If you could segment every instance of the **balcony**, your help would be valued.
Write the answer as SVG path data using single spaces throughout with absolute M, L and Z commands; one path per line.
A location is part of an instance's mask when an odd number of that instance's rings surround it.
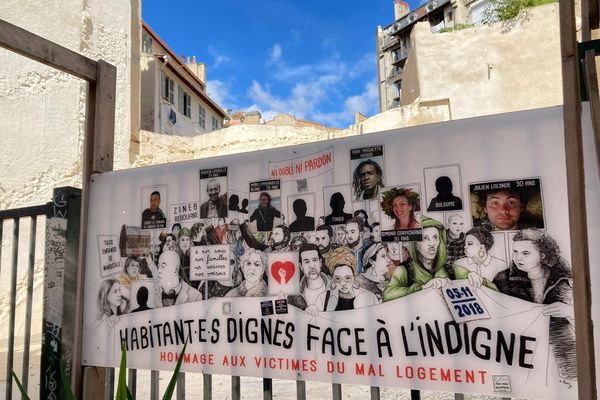
M 403 67 L 394 66 L 390 71 L 390 72 L 387 77 L 387 80 L 390 84 L 395 82 L 401 79 L 403 71 Z

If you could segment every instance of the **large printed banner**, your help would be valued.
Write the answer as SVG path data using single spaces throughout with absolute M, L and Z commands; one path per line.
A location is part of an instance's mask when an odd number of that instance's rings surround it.
M 545 399 L 576 399 L 576 368 L 567 200 L 561 108 L 551 108 L 452 122 L 244 154 L 96 175 L 91 190 L 88 242 L 85 282 L 84 364 L 116 367 L 122 342 L 126 345 L 130 368 L 173 370 L 184 343 L 189 342 L 182 367 L 185 371 L 359 384 Z

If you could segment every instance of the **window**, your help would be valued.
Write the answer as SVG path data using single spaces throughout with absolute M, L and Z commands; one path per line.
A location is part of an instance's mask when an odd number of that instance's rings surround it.
M 212 128 L 213 130 L 217 130 L 220 129 L 220 123 L 218 119 L 213 116 L 212 119 Z
M 202 129 L 206 129 L 206 112 L 204 108 L 200 104 L 199 109 L 199 124 Z
M 144 32 L 142 35 L 142 52 L 144 53 L 151 54 L 152 52 L 152 39 L 149 35 Z
M 189 118 L 191 117 L 191 98 L 189 94 L 180 86 L 178 86 L 178 108 L 179 112 Z
M 161 97 L 169 103 L 174 104 L 174 81 L 167 76 L 165 72 L 161 70 Z

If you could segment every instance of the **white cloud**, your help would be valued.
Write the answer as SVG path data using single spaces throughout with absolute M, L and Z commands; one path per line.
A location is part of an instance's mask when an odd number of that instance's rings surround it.
M 213 60 L 212 64 L 208 66 L 211 67 L 209 68 L 215 69 L 219 68 L 222 64 L 230 62 L 230 58 L 226 55 L 217 51 L 214 47 L 210 46 L 208 48 L 208 53 L 212 56 Z
M 340 82 L 341 76 L 332 74 L 320 76 L 317 80 L 306 83 L 302 82 L 294 85 L 288 98 L 282 98 L 272 94 L 269 86 L 264 86 L 260 83 L 254 80 L 248 92 L 249 96 L 260 108 L 277 113 L 287 113 L 293 115 L 298 118 L 304 118 L 313 114 L 317 106 L 322 102 L 327 100 L 332 87 Z
M 230 108 L 232 109 L 236 108 L 235 105 L 236 101 L 235 97 L 231 93 L 228 83 L 218 80 L 210 80 L 206 82 L 206 92 L 211 99 L 224 109 Z
M 275 44 L 271 50 L 269 56 L 269 63 L 273 64 L 277 64 L 281 61 L 282 53 L 282 48 L 280 44 L 279 43 L 275 43 Z
M 315 113 L 313 116 L 316 120 L 327 125 L 339 127 L 346 125 L 351 121 L 353 121 L 355 112 L 359 112 L 365 115 L 371 115 L 377 113 L 379 101 L 378 100 L 378 89 L 377 82 L 374 80 L 368 82 L 365 86 L 363 92 L 357 95 L 350 96 L 345 99 L 341 110 L 327 113 Z

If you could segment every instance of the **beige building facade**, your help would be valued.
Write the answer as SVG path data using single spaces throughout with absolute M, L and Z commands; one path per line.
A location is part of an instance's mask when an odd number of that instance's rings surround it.
M 188 58 L 184 60 L 175 54 L 169 47 L 146 23 L 142 21 L 142 32 L 140 62 L 140 88 L 141 92 L 140 103 L 140 128 L 148 131 L 179 136 L 193 136 L 221 129 L 229 115 L 206 94 L 206 66 L 202 63 L 197 62 L 196 57 Z
M 454 28 L 457 24 L 470 24 L 477 25 L 481 24 L 484 10 L 488 0 L 430 0 L 411 12 L 408 3 L 401 0 L 394 0 L 394 22 L 384 27 L 378 26 L 376 33 L 379 93 L 380 103 L 380 112 L 394 108 L 400 105 L 404 90 L 404 72 L 407 67 L 406 63 L 412 47 L 411 40 L 411 33 L 417 23 L 427 23 L 432 33 Z

